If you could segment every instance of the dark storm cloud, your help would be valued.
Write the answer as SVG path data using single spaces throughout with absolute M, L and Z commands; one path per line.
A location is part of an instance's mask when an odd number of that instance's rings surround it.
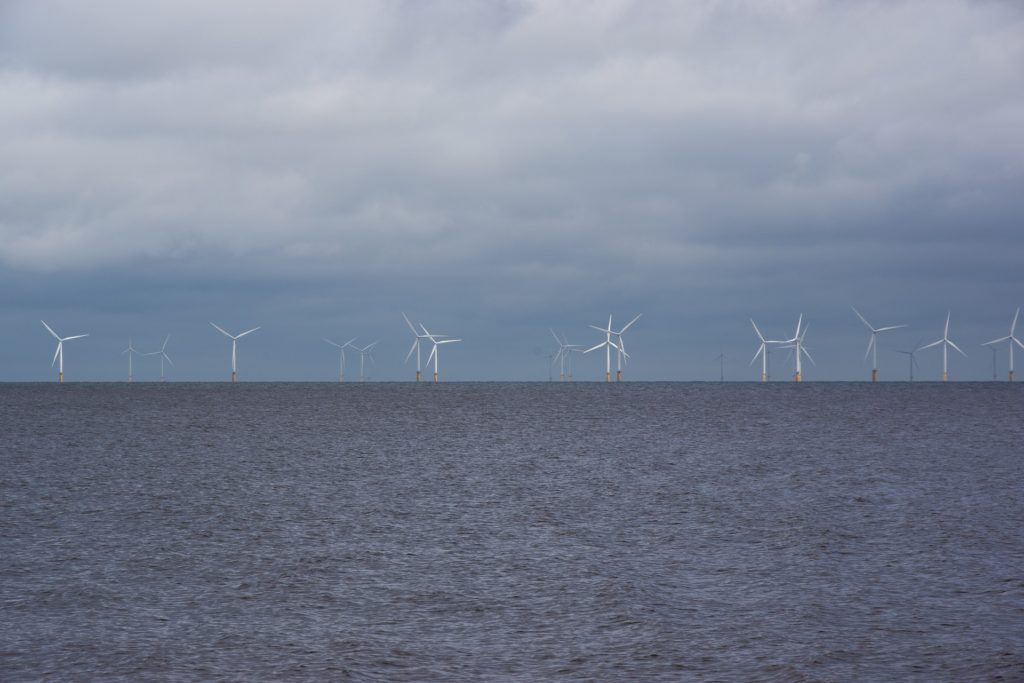
M 0 5 L 0 258 L 9 285 L 6 324 L 18 328 L 26 300 L 43 311 L 79 297 L 82 313 L 114 301 L 113 327 L 152 326 L 145 300 L 202 318 L 216 313 L 215 303 L 300 321 L 339 307 L 353 320 L 396 318 L 395 309 L 416 307 L 465 325 L 483 342 L 513 346 L 494 321 L 505 315 L 543 345 L 548 324 L 579 329 L 614 311 L 648 311 L 649 345 L 632 366 L 644 376 L 698 377 L 718 344 L 750 347 L 749 314 L 787 321 L 802 310 L 816 314 L 825 377 L 857 376 L 858 322 L 846 312 L 852 300 L 925 326 L 952 306 L 974 327 L 994 324 L 1021 302 L 1022 207 L 1024 14 L 1014 3 L 648 2 L 247 3 L 11 2 Z M 531 376 L 511 368 L 493 372 L 483 343 L 465 350 L 468 376 Z M 269 291 L 296 304 L 271 306 Z

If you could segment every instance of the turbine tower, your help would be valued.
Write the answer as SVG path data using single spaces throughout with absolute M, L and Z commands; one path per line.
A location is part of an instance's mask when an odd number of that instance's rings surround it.
M 236 383 L 236 350 L 237 340 L 261 328 L 259 327 L 251 329 L 238 335 L 232 335 L 214 323 L 210 322 L 211 325 L 220 332 L 232 340 L 232 361 L 231 382 Z
M 802 382 L 801 354 L 806 355 L 812 364 L 816 364 L 809 353 L 803 345 L 803 340 L 809 326 L 805 326 L 801 332 L 802 314 L 800 314 L 794 337 L 783 342 L 786 345 L 779 348 L 790 348 L 795 349 L 795 357 L 796 355 L 794 382 Z
M 173 366 L 173 362 L 170 358 L 166 351 L 170 335 L 167 335 L 163 344 L 159 351 L 150 352 L 142 354 L 144 356 L 151 356 L 160 355 L 160 381 L 165 382 L 164 367 L 164 359 Z
M 1015 327 L 1018 319 L 1020 308 L 1018 308 L 1011 324 L 1010 331 L 1008 336 L 990 341 L 983 344 L 987 346 L 997 344 L 1005 341 L 1009 341 L 1009 358 L 1008 381 L 1013 383 L 1014 379 L 1014 342 L 1024 350 L 1024 343 L 1019 339 L 1015 337 Z
M 768 368 L 768 357 L 770 353 L 770 344 L 780 344 L 785 343 L 779 340 L 766 340 L 759 330 L 755 322 L 751 319 L 751 323 L 761 343 L 757 351 L 751 361 L 749 365 L 753 365 L 759 355 L 762 357 L 762 364 L 761 383 L 769 381 Z
M 58 342 L 53 361 L 51 363 L 51 368 L 59 360 L 59 369 L 58 382 L 63 384 L 63 346 L 64 342 L 89 336 L 88 334 L 77 335 L 61 338 L 48 324 L 41 320 L 43 325 Z
M 407 363 L 415 350 L 417 360 L 416 371 L 416 382 L 421 381 L 421 358 L 420 345 L 422 340 L 430 338 L 429 336 L 418 332 L 413 324 L 403 312 L 402 315 L 405 321 L 414 335 L 414 339 L 413 344 L 405 360 Z M 434 339 L 444 339 L 446 335 L 434 335 Z
M 433 347 L 427 361 L 429 366 L 432 358 L 434 363 L 433 380 L 436 385 L 439 380 L 439 347 L 441 344 L 461 342 L 461 339 L 448 339 L 443 335 L 432 335 L 421 323 L 420 325 L 425 337 L 432 342 Z
M 871 354 L 873 364 L 871 376 L 871 382 L 877 382 L 877 335 L 882 332 L 906 327 L 906 325 L 895 325 L 878 328 L 874 328 L 860 313 L 855 307 L 850 306 L 859 319 L 867 326 L 871 333 L 868 346 L 865 355 L 865 360 L 869 354 Z
M 123 351 L 121 355 L 128 354 L 129 365 L 128 374 L 128 381 L 130 384 L 133 380 L 132 354 L 140 354 L 133 346 L 131 337 L 129 339 L 129 343 L 127 348 Z
M 354 349 L 357 348 L 352 345 L 356 338 L 353 338 L 340 345 L 327 338 L 323 338 L 323 341 L 339 349 L 340 351 L 340 360 L 339 383 L 344 382 L 345 354 L 345 348 L 350 347 Z
M 965 357 L 968 356 L 949 339 L 950 312 L 947 312 L 947 319 L 945 325 L 943 338 L 920 348 L 924 350 L 941 344 L 943 352 L 943 367 L 942 382 L 948 381 L 948 348 L 952 347 Z

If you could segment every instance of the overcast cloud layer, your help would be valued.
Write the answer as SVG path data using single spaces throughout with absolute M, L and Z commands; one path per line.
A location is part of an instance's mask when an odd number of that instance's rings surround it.
M 807 379 L 862 379 L 866 331 L 848 308 L 854 303 L 876 324 L 910 324 L 883 341 L 883 377 L 906 378 L 906 360 L 891 350 L 939 338 L 947 310 L 953 310 L 953 337 L 971 357 L 953 361 L 956 379 L 989 379 L 993 357 L 978 343 L 1006 334 L 1015 308 L 1024 304 L 1024 131 L 1024 9 L 1016 2 L 479 2 L 32 2 L 0 2 L 0 380 L 49 379 L 53 347 L 40 317 L 64 334 L 91 333 L 68 349 L 68 379 L 120 379 L 128 335 L 153 348 L 170 332 L 177 379 L 223 378 L 230 347 L 206 321 L 236 330 L 265 326 L 240 346 L 240 372 L 247 379 L 330 379 L 335 360 L 321 336 L 382 339 L 372 375 L 383 380 L 410 376 L 402 361 L 410 339 L 399 311 L 467 341 L 444 349 L 445 375 L 452 379 L 546 379 L 551 326 L 580 344 L 600 341 L 586 325 L 645 313 L 631 337 L 628 376 L 638 379 L 717 379 L 720 348 L 732 379 L 757 379 L 748 362 L 756 349 L 750 316 L 775 336 L 790 336 L 800 312 L 811 321 L 807 341 L 817 362 Z M 592 355 L 576 363 L 580 380 L 600 377 L 602 363 Z M 938 377 L 938 354 L 922 355 L 920 377 Z M 774 376 L 786 376 L 779 353 Z

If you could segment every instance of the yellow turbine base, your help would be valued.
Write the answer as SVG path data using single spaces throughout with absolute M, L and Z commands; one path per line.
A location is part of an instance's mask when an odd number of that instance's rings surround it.
M 768 381 L 768 378 L 766 373 L 762 373 L 761 376 L 761 382 L 763 383 Z
M 435 384 L 438 383 L 438 373 L 436 372 L 434 373 L 433 374 L 433 380 Z
M 58 381 L 59 383 L 63 383 L 63 371 L 59 372 Z
M 943 372 L 942 379 L 943 383 L 944 382 L 948 381 L 948 372 Z
M 418 369 L 416 372 L 416 376 L 415 380 L 416 382 L 420 382 L 421 380 L 421 373 Z
M 871 381 L 873 382 L 877 382 L 877 369 L 873 369 L 871 375 Z
M 617 382 L 621 382 L 621 370 L 617 370 L 616 375 L 616 380 Z
M 606 372 L 606 382 L 610 382 L 610 372 Z
M 1008 376 L 1008 380 L 1009 382 L 1013 382 L 1014 380 L 1014 371 L 1010 370 Z
M 231 376 L 231 382 L 234 383 L 236 382 L 236 372 L 234 371 L 232 371 Z
M 798 371 L 794 376 L 794 381 L 797 382 L 801 382 L 801 375 Z

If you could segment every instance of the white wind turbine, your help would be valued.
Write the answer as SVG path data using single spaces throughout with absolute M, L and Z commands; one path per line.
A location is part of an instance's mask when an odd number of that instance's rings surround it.
M 419 325 L 423 331 L 424 336 L 432 342 L 433 347 L 427 361 L 428 365 L 433 358 L 434 366 L 433 378 L 435 385 L 439 379 L 438 361 L 439 355 L 439 345 L 449 343 L 453 343 L 463 341 L 460 339 L 451 339 L 443 338 L 445 335 L 433 335 L 421 324 Z
M 803 340 L 809 326 L 805 326 L 801 332 L 802 314 L 800 314 L 794 337 L 792 339 L 783 341 L 786 345 L 779 348 L 791 348 L 795 350 L 796 361 L 795 370 L 794 381 L 798 382 L 802 381 L 801 359 L 801 354 L 806 355 L 812 364 L 816 364 L 809 353 L 803 345 Z
M 373 358 L 371 350 L 379 341 L 374 341 L 374 342 L 362 348 L 353 346 L 352 348 L 360 353 L 360 372 L 359 381 L 365 381 L 364 368 L 364 362 L 366 357 L 369 356 L 372 363 L 373 362 Z
M 945 325 L 943 338 L 922 347 L 921 350 L 936 346 L 941 344 L 943 351 L 943 370 L 942 381 L 948 381 L 948 349 L 950 346 L 966 357 L 968 356 L 949 339 L 950 312 L 947 312 L 947 319 Z
M 785 342 L 777 340 L 766 340 L 759 330 L 755 322 L 751 319 L 751 323 L 761 343 L 757 351 L 751 361 L 750 366 L 754 363 L 759 355 L 762 357 L 762 365 L 761 382 L 766 382 L 769 380 L 768 369 L 768 359 L 770 352 L 769 344 L 781 344 Z
M 612 329 L 612 315 L 609 315 L 608 328 L 601 328 L 590 324 L 591 328 L 606 334 L 606 341 L 599 344 L 586 350 L 585 354 L 603 347 L 606 348 L 606 382 L 610 382 L 610 354 L 611 348 L 615 348 L 617 352 L 617 367 L 616 382 L 621 381 L 621 372 L 624 357 L 627 359 L 631 357 L 625 351 L 623 341 L 623 333 L 638 320 L 642 314 L 638 315 L 618 331 Z M 612 336 L 618 337 L 618 344 L 612 341 Z
M 565 381 L 566 377 L 566 363 L 568 360 L 569 368 L 568 379 L 572 380 L 571 358 L 570 354 L 573 352 L 582 352 L 582 345 L 577 345 L 569 344 L 566 338 L 560 339 L 553 329 L 549 328 L 559 347 L 559 351 L 555 355 L 552 360 L 552 364 L 556 361 L 560 361 L 560 381 Z
M 129 365 L 128 374 L 128 381 L 130 384 L 133 380 L 133 376 L 132 355 L 137 354 L 142 355 L 133 346 L 131 337 L 129 339 L 129 343 L 127 348 L 123 351 L 121 355 L 128 354 Z
M 251 329 L 238 335 L 232 335 L 214 323 L 210 322 L 211 325 L 220 332 L 232 340 L 232 364 L 231 381 L 233 384 L 236 380 L 236 350 L 237 340 L 261 328 L 259 327 Z
M 606 337 L 605 341 L 585 350 L 584 353 L 589 353 L 603 347 L 606 348 L 606 382 L 610 382 L 610 352 L 613 347 L 618 351 L 619 347 L 612 340 L 613 331 L 611 327 L 612 317 L 610 314 L 607 328 L 600 328 L 591 325 L 592 328 L 605 333 Z
M 160 381 L 165 382 L 164 365 L 165 360 L 173 366 L 174 366 L 173 362 L 166 352 L 166 350 L 169 340 L 170 335 L 167 335 L 161 349 L 157 351 L 144 353 L 143 356 L 160 356 Z
M 356 338 L 352 338 L 343 344 L 338 344 L 327 338 L 323 338 L 323 341 L 339 349 L 340 351 L 340 361 L 339 382 L 344 382 L 345 354 L 345 348 L 350 347 L 354 349 L 357 348 L 352 345 Z
M 54 358 L 51 363 L 51 367 L 59 360 L 59 369 L 58 382 L 63 383 L 63 346 L 64 342 L 89 336 L 88 334 L 76 335 L 62 338 L 43 320 L 40 321 L 53 337 L 57 339 L 58 343 Z
M 850 306 L 859 319 L 867 326 L 871 333 L 868 346 L 865 355 L 865 360 L 870 353 L 872 356 L 873 366 L 871 376 L 871 382 L 877 382 L 877 337 L 879 333 L 886 331 L 908 327 L 905 325 L 895 325 L 878 328 L 874 328 L 859 312 L 855 307 Z
M 417 360 L 416 371 L 416 382 L 421 381 L 421 358 L 420 345 L 422 340 L 430 338 L 427 334 L 420 334 L 403 311 L 402 315 L 405 321 L 414 335 L 414 342 L 405 360 L 407 363 L 415 350 Z M 445 335 L 434 335 L 434 338 L 439 339 L 445 338 Z
M 1020 308 L 1018 308 L 1011 324 L 1010 332 L 1008 336 L 990 341 L 983 344 L 987 346 L 1000 343 L 1005 341 L 1009 341 L 1009 361 L 1008 382 L 1014 382 L 1014 342 L 1024 350 L 1024 343 L 1019 339 L 1015 337 L 1015 327 L 1019 316 Z

